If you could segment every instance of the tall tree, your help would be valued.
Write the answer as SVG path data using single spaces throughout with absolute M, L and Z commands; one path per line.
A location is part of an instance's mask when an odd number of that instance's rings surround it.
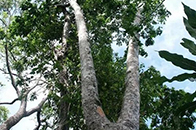
M 100 101 L 98 95 L 98 89 L 94 66 L 89 42 L 88 41 L 88 37 L 86 25 L 81 9 L 76 0 L 69 0 L 70 4 L 74 10 L 77 27 L 78 33 L 79 44 L 80 54 L 81 69 L 82 95 L 82 102 L 84 114 L 89 129 L 116 129 L 123 130 L 127 129 L 131 129 L 135 130 L 139 129 L 139 107 L 140 103 L 139 84 L 139 56 L 139 43 L 138 45 L 139 33 L 133 33 L 135 37 L 131 38 L 128 46 L 127 61 L 127 67 L 126 88 L 124 96 L 124 99 L 120 116 L 117 123 L 113 123 L 109 121 L 100 105 Z M 135 16 L 134 25 L 136 26 L 141 24 L 141 13 L 143 10 L 143 4 L 141 8 L 137 9 L 137 12 Z
M 83 30 L 76 30 L 73 11 L 71 7 L 67 3 L 75 1 L 66 1 L 63 3 L 56 1 L 41 0 L 39 1 L 25 1 L 21 4 L 22 14 L 15 17 L 15 21 L 9 27 L 10 35 L 13 41 L 8 44 L 8 50 L 18 57 L 16 63 L 13 59 L 13 69 L 21 72 L 28 71 L 30 76 L 34 76 L 38 74 L 42 74 L 42 79 L 47 86 L 41 87 L 51 90 L 49 94 L 50 99 L 48 100 L 46 105 L 53 107 L 55 111 L 59 113 L 59 116 L 54 124 L 58 123 L 60 129 L 60 125 L 66 127 L 78 128 L 85 122 L 81 115 L 81 110 L 77 108 L 80 107 L 80 82 L 80 73 L 78 69 L 80 67 L 78 59 L 78 47 L 76 34 L 81 32 Z M 118 41 L 118 44 L 132 40 L 134 44 L 130 41 L 129 48 L 130 53 L 128 53 L 127 61 L 127 86 L 136 87 L 136 89 L 127 89 L 125 97 L 132 97 L 135 91 L 138 98 L 132 98 L 131 101 L 134 105 L 133 110 L 129 113 L 136 117 L 130 121 L 126 114 L 127 110 L 123 110 L 119 120 L 119 121 L 123 127 L 123 120 L 128 120 L 125 122 L 134 122 L 133 126 L 138 130 L 139 114 L 139 110 L 138 71 L 138 48 L 143 49 L 140 45 L 138 34 L 141 34 L 142 37 L 146 39 L 146 45 L 149 45 L 153 43 L 152 39 L 161 33 L 160 28 L 152 28 L 155 24 L 164 22 L 165 18 L 169 14 L 165 8 L 161 5 L 163 1 L 156 0 L 144 1 L 113 1 L 109 2 L 107 1 L 87 0 L 87 1 L 79 0 L 78 2 L 83 9 L 85 15 L 85 19 L 87 23 L 89 39 L 92 43 L 92 51 L 95 61 L 95 70 L 90 68 L 92 71 L 97 72 L 97 81 L 93 81 L 99 88 L 102 102 L 104 99 L 104 89 L 107 90 L 111 86 L 122 91 L 124 90 L 115 85 L 113 81 L 110 77 L 106 77 L 111 81 L 106 81 L 102 75 L 108 68 L 103 64 L 108 63 L 106 64 L 113 66 L 111 43 Z M 111 123 L 104 115 L 101 107 L 98 103 L 98 90 L 95 89 L 91 91 L 93 95 L 92 99 L 97 106 L 92 109 L 101 119 L 105 119 L 116 128 L 115 124 Z M 66 37 L 67 43 L 67 48 L 63 41 L 62 32 L 66 32 L 65 27 L 63 30 L 63 23 L 65 26 L 67 22 L 66 17 L 69 13 L 71 21 L 70 22 L 69 37 Z M 134 62 L 134 78 L 136 86 L 129 83 L 130 78 L 132 62 Z M 136 16 L 136 11 L 137 13 L 140 6 L 142 7 L 141 12 L 142 16 Z M 106 111 L 110 110 L 105 101 L 103 106 Z M 125 98 L 123 105 L 125 108 L 129 99 Z M 23 79 L 18 81 L 22 85 L 27 82 Z M 81 66 L 85 66 L 86 63 L 81 60 Z M 35 100 L 36 96 L 35 92 L 31 97 Z M 131 59 L 131 55 L 135 55 L 135 59 Z M 121 100 L 122 96 L 118 96 L 117 100 Z M 83 86 L 82 93 L 84 94 L 85 89 Z M 142 22 L 138 24 L 137 20 L 141 20 Z M 107 112 L 106 115 L 112 114 L 111 112 Z M 62 106 L 67 110 L 61 110 Z M 93 63 L 89 66 L 93 68 Z M 28 76 L 27 81 L 31 81 Z M 115 114 L 116 118 L 120 114 Z M 118 35 L 113 36 L 114 32 Z M 80 115 L 76 116 L 77 111 Z M 134 18 L 136 23 L 133 24 Z M 90 51 L 90 47 L 86 51 Z M 74 105 L 77 101 L 78 105 Z M 65 122 L 65 118 L 69 123 Z M 95 72 L 93 75 L 95 79 Z M 61 92 L 60 96 L 57 94 Z M 83 34 L 86 35 L 87 31 Z M 115 37 L 117 40 L 113 40 Z M 110 62 L 107 61 L 109 58 Z M 117 119 L 112 120 L 116 121 Z

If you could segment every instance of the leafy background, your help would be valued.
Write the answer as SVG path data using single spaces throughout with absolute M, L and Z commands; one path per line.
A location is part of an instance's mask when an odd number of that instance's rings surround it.
M 149 54 L 149 55 L 146 59 L 141 58 L 141 62 L 145 63 L 146 67 L 148 67 L 151 65 L 155 66 L 156 69 L 161 71 L 161 74 L 167 76 L 167 77 L 171 77 L 175 75 L 179 74 L 184 70 L 175 67 L 170 63 L 166 62 L 159 57 L 158 56 L 158 52 L 157 54 L 156 50 L 161 50 L 165 49 L 172 52 L 183 52 L 184 56 L 188 57 L 192 56 L 187 54 L 190 54 L 184 50 L 182 51 L 183 48 L 179 45 L 180 42 L 182 37 L 189 37 L 184 28 L 182 20 L 183 10 L 181 3 L 177 0 L 173 0 L 171 1 L 166 1 L 165 3 L 167 7 L 172 13 L 172 14 L 166 23 L 166 24 L 163 29 L 163 34 L 159 37 L 155 39 L 155 45 L 151 47 L 146 48 L 146 49 Z M 183 88 L 187 91 L 192 92 L 196 89 L 193 87 L 195 83 L 191 83 L 190 81 L 186 81 L 183 83 L 179 83 L 175 82 L 171 84 L 167 83 L 167 85 L 171 87 L 175 87 L 177 89 Z M 33 125 L 34 121 L 32 120 L 32 116 L 22 120 L 20 123 L 13 127 L 13 130 L 15 129 L 31 129 Z M 10 90 L 8 86 L 6 89 L 1 90 L 2 96 L 3 97 L 5 97 L 8 93 L 13 96 L 9 96 L 6 100 L 9 98 L 11 102 L 13 98 L 14 94 L 10 94 Z M 191 7 L 196 9 L 196 3 L 194 0 L 184 1 L 186 0 L 182 1 L 186 4 L 191 6 Z M 17 106 L 17 102 L 14 106 L 7 107 L 11 110 L 10 114 L 15 113 L 15 111 L 18 105 Z M 114 46 L 113 45 L 114 50 L 115 50 L 121 53 L 123 52 L 123 50 Z M 0 75 L 0 80 L 1 78 L 4 82 L 8 79 L 4 79 L 4 77 Z M 29 107 L 34 106 L 33 102 Z M 28 126 L 25 128 L 24 124 Z M 5 85 L 9 86 L 9 83 Z M 2 98 L 1 98 L 2 102 L 4 99 Z M 178 34 L 179 35 L 174 35 L 174 34 Z

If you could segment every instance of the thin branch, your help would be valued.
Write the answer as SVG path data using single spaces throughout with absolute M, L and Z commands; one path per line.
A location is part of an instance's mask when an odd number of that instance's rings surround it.
M 39 130 L 40 126 L 41 126 L 41 122 L 40 117 L 41 111 L 37 111 L 37 117 L 38 127 L 37 125 L 35 129 L 34 127 L 34 130 Z
M 0 52 L 0 56 L 1 58 L 4 57 L 3 53 Z
M 11 74 L 9 73 L 4 69 L 0 68 L 0 72 L 1 71 L 5 74 Z M 20 78 L 20 76 L 18 74 L 12 73 L 12 75 L 17 77 Z
M 3 19 L 1 17 L 0 20 L 4 25 L 6 28 L 7 26 L 7 25 Z
M 9 51 L 11 55 L 11 56 L 15 62 L 16 61 L 17 61 L 14 55 L 11 51 Z
M 62 41 L 63 47 L 66 47 L 64 49 L 68 48 L 67 47 L 67 40 L 69 33 L 68 34 L 70 22 L 70 17 L 68 13 L 65 18 L 65 21 L 63 29 Z
M 19 95 L 19 91 L 16 85 L 15 79 L 14 79 L 10 66 L 9 60 L 8 56 L 9 58 L 8 52 L 8 48 L 6 43 L 5 47 L 6 61 L 6 63 L 7 69 L 11 79 L 11 82 L 17 94 Z
M 38 83 L 41 81 L 42 74 L 42 72 L 37 80 L 36 84 L 34 86 L 27 90 L 26 94 L 25 92 L 26 95 L 35 88 L 39 85 L 43 85 Z
M 15 103 L 15 102 L 19 100 L 19 98 L 14 99 L 12 102 L 0 102 L 0 105 L 11 105 Z
M 44 98 L 43 98 L 41 102 L 35 107 L 27 111 L 26 110 L 25 117 L 26 117 L 32 114 L 37 111 L 40 111 L 41 109 L 41 108 L 47 99 L 47 97 L 46 97 Z
M 38 95 L 42 93 L 43 95 L 43 92 L 47 92 L 48 88 L 47 90 L 47 85 L 43 83 L 42 86 L 38 87 L 40 88 L 36 90 L 36 92 Z

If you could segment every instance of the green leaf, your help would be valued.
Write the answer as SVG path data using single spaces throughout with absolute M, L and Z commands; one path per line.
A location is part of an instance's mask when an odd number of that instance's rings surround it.
M 168 82 L 179 81 L 179 82 L 183 81 L 187 79 L 192 80 L 192 79 L 196 79 L 196 73 L 189 74 L 187 73 L 183 73 L 185 74 L 181 74 L 177 76 L 175 76 L 171 79 L 166 78 L 165 76 L 161 77 L 161 82 L 163 83 L 164 82 Z
M 33 92 L 30 96 L 30 101 L 35 101 L 33 100 L 37 99 L 37 96 L 36 92 Z
M 185 41 L 180 43 L 180 44 L 187 49 L 188 49 L 191 54 L 196 55 L 196 44 L 192 41 L 188 39 L 184 38 L 181 40 Z
M 5 33 L 3 29 L 3 28 L 0 27 L 0 40 L 1 40 L 5 37 Z
M 183 21 L 185 25 L 186 29 L 190 35 L 196 39 L 196 29 L 192 28 L 187 19 L 183 17 Z
M 0 106 L 0 124 L 4 122 L 8 117 L 9 111 L 6 107 L 2 106 Z
M 196 11 L 192 9 L 188 6 L 187 6 L 183 3 L 182 3 L 184 7 L 184 11 L 188 18 L 188 22 L 190 25 L 191 27 L 192 25 L 192 28 L 196 29 L 196 21 L 195 23 L 196 19 Z
M 146 46 L 149 46 L 154 44 L 154 40 L 152 38 L 148 38 L 145 43 Z
M 185 58 L 181 55 L 171 53 L 167 51 L 159 51 L 159 53 L 160 57 L 164 58 L 166 60 L 171 62 L 176 66 L 180 67 L 180 68 L 188 70 L 192 70 L 196 71 L 196 62 L 192 60 Z
M 181 115 L 181 116 L 185 115 L 186 112 L 193 113 L 195 111 L 196 107 L 196 101 L 191 101 L 193 102 L 189 102 L 178 108 L 175 114 L 176 115 Z
M 2 15 L 4 19 L 8 18 L 8 13 L 4 11 L 3 10 Z

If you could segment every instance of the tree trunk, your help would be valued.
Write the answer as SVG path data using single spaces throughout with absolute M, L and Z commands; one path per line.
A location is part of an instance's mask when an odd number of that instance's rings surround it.
M 58 126 L 57 130 L 69 130 L 69 126 L 67 120 L 68 122 L 68 114 L 69 108 L 69 104 L 62 99 L 64 98 L 62 98 L 59 105 L 58 107 L 59 109 L 59 114 L 58 112 L 59 117 Z M 61 97 L 67 96 L 65 95 L 67 94 L 66 90 L 62 90 L 61 88 L 61 93 L 60 91 Z
M 68 74 L 67 69 L 64 65 L 65 63 L 64 58 L 65 60 L 66 56 L 65 54 L 68 49 L 67 48 L 67 42 L 70 20 L 69 16 L 70 15 L 66 14 L 66 9 L 64 8 L 65 12 L 64 10 L 65 20 L 63 29 L 62 40 L 62 44 L 60 49 L 57 50 L 64 53 L 58 53 L 56 50 L 56 55 L 57 59 L 55 60 L 57 60 L 61 63 L 61 67 L 63 68 L 59 73 L 58 78 L 59 76 L 59 81 L 62 85 L 61 89 L 60 87 L 60 92 L 61 98 L 58 106 L 59 110 L 58 117 L 59 115 L 59 120 L 57 126 L 58 126 L 57 130 L 69 130 L 68 119 L 69 103 L 65 102 L 63 96 L 64 98 L 67 94 L 67 88 L 69 87 L 68 80 Z M 64 1 L 64 0 L 62 0 L 62 4 L 66 3 Z M 62 54 L 63 55 L 58 55 L 58 54 Z
M 65 96 L 67 96 L 67 88 L 69 87 L 68 82 L 68 75 L 67 70 L 65 66 L 62 66 L 63 68 L 59 74 L 59 82 L 61 83 L 62 87 L 60 89 L 60 97 L 61 97 L 58 107 L 58 111 L 59 109 L 58 114 L 59 120 L 57 126 L 58 126 L 57 130 L 69 130 L 69 126 L 67 120 L 68 122 L 68 115 L 69 107 L 69 103 L 67 103 L 64 99 Z
M 127 61 L 126 59 L 127 64 L 126 77 L 125 81 L 126 87 L 123 104 L 121 110 L 121 114 L 118 120 L 118 122 L 119 122 L 129 127 L 130 128 L 137 130 L 139 130 L 139 120 L 140 114 L 139 116 L 140 105 L 140 101 L 139 82 L 139 44 L 138 46 L 139 35 L 138 33 L 134 33 L 134 37 L 131 37 L 129 42 L 127 56 Z M 141 10 L 139 9 L 137 13 L 133 24 L 136 26 L 140 24 L 141 20 L 141 18 L 140 14 Z
M 91 52 L 90 45 L 88 41 L 88 37 L 87 30 L 83 15 L 79 5 L 77 4 L 76 0 L 69 0 L 70 4 L 74 10 L 77 27 L 78 33 L 79 44 L 80 58 L 81 65 L 82 99 L 82 104 L 84 115 L 87 125 L 90 130 L 138 130 L 139 128 L 139 107 L 140 101 L 139 103 L 140 98 L 139 93 L 139 81 L 138 64 L 139 66 L 138 59 L 138 47 L 137 40 L 133 40 L 133 42 L 130 41 L 129 46 L 129 50 L 127 58 L 127 71 L 126 84 L 126 88 L 123 105 L 122 108 L 121 115 L 117 123 L 113 123 L 108 120 L 103 111 L 100 105 L 98 94 L 97 82 Z M 135 19 L 135 22 L 140 22 L 140 18 L 139 17 Z M 139 38 L 138 34 L 137 37 Z

